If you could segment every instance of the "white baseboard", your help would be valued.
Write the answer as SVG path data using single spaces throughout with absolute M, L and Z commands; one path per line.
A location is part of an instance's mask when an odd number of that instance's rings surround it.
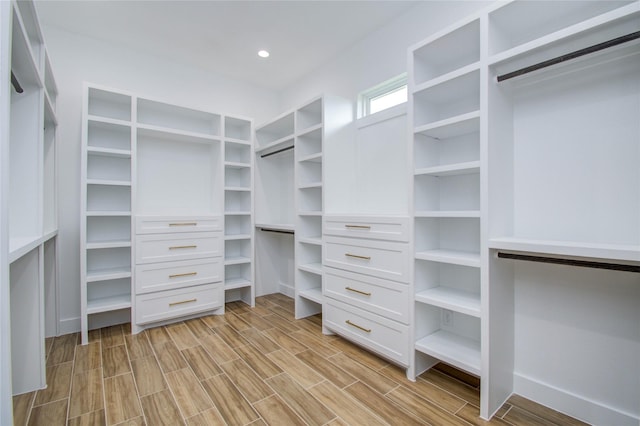
M 279 286 L 279 292 L 289 297 L 294 298 L 295 296 L 295 291 L 294 287 L 286 284 L 280 283 Z
M 59 323 L 59 335 L 69 334 L 81 331 L 81 324 L 80 317 L 74 317 L 76 318 L 61 319 Z
M 579 395 L 574 394 L 526 376 L 515 373 L 514 376 L 514 393 L 543 405 L 591 424 L 598 425 L 640 426 L 640 417 L 631 413 L 627 413 L 598 401 L 591 400 Z

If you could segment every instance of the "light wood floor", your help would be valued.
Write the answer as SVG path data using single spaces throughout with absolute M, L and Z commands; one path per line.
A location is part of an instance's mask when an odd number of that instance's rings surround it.
M 253 309 L 240 302 L 228 303 L 225 316 L 210 316 L 149 330 L 132 336 L 128 325 L 111 327 L 91 332 L 88 346 L 79 345 L 79 334 L 65 335 L 47 340 L 47 389 L 14 397 L 14 416 L 16 425 L 193 425 L 379 425 L 401 425 L 418 424 L 449 425 L 488 424 L 479 419 L 479 384 L 477 379 L 443 365 L 424 373 L 415 383 L 408 381 L 402 370 L 336 336 L 321 335 L 321 320 L 319 316 L 297 321 L 293 318 L 293 301 L 284 295 L 275 294 L 258 298 Z M 489 424 L 502 425 L 569 425 L 582 423 L 519 397 L 513 397 Z

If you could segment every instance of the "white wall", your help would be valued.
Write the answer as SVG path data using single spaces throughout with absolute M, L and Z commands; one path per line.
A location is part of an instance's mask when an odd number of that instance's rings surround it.
M 79 264 L 80 182 L 82 83 L 86 81 L 132 92 L 166 101 L 225 114 L 253 117 L 258 123 L 276 115 L 277 94 L 273 91 L 255 87 L 134 50 L 122 45 L 114 45 L 51 27 L 43 28 L 59 92 L 57 111 L 59 124 L 57 138 L 59 152 L 58 157 L 59 200 L 60 286 L 60 325 L 58 331 L 63 334 L 79 330 L 80 302 Z

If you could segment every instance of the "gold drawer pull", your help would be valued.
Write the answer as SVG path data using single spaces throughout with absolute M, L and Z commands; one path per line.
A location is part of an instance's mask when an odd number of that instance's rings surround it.
M 197 226 L 197 222 L 185 222 L 183 223 L 169 223 L 170 228 L 171 227 L 180 226 Z
M 353 292 L 367 296 L 371 296 L 372 293 L 368 292 L 366 292 L 349 287 L 345 287 L 345 290 Z
M 355 225 L 345 224 L 345 228 L 352 229 L 371 229 L 371 226 L 367 225 Z
M 175 274 L 169 275 L 169 278 L 175 278 L 189 276 L 193 276 L 197 275 L 197 272 L 189 272 L 187 273 Z
M 345 253 L 345 256 L 355 258 L 366 260 L 370 260 L 372 258 L 369 256 L 365 256 L 357 255 L 349 253 Z
M 197 247 L 197 245 L 187 245 L 183 246 L 173 246 L 169 247 L 169 250 L 186 249 L 198 248 Z
M 177 302 L 169 303 L 170 308 L 172 306 L 189 303 L 196 302 L 197 300 L 197 298 L 195 298 L 191 299 Z
M 371 333 L 372 330 L 371 329 L 367 329 L 363 327 L 351 322 L 350 320 L 346 320 L 345 323 L 351 326 L 361 330 L 367 333 Z

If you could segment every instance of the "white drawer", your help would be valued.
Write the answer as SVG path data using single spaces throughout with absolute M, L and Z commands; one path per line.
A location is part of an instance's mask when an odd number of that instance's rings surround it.
M 324 280 L 325 296 L 330 297 L 393 320 L 408 324 L 410 300 L 408 285 L 331 268 L 324 268 Z
M 222 218 L 219 216 L 136 216 L 136 234 L 176 233 L 191 232 L 197 232 L 222 231 Z
M 222 282 L 223 276 L 223 261 L 221 257 L 209 258 L 183 261 L 140 264 L 135 267 L 135 285 L 137 294 L 174 289 L 208 283 Z
M 323 325 L 336 333 L 381 355 L 404 366 L 409 366 L 409 330 L 408 326 L 387 319 L 334 300 L 326 299 L 323 308 Z
M 136 238 L 136 264 L 195 259 L 197 258 L 214 257 L 222 256 L 223 250 L 223 235 L 219 232 L 204 232 L 200 233 L 158 234 L 141 235 Z
M 375 216 L 329 216 L 325 215 L 323 218 L 323 234 L 356 238 L 380 239 L 381 240 L 405 242 L 409 241 L 409 217 Z
M 223 283 L 218 283 L 161 292 L 152 293 L 136 296 L 136 320 L 137 324 L 145 324 L 174 318 L 187 315 L 216 309 L 222 307 L 224 303 L 224 292 Z
M 323 245 L 324 253 L 323 265 L 402 282 L 408 282 L 409 276 L 409 261 L 408 244 L 404 243 L 375 241 L 334 237 L 326 237 Z

